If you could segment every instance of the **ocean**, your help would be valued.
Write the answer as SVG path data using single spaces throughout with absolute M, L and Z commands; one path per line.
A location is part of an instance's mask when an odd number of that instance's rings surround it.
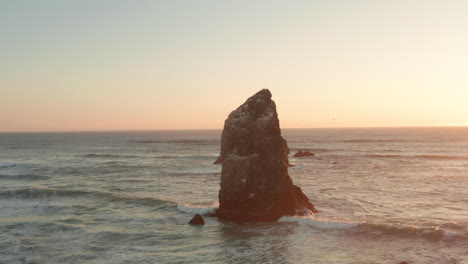
M 217 205 L 221 166 L 213 164 L 219 154 L 221 130 L 116 132 L 44 133 L 0 133 L 0 263 L 265 263 L 382 263 L 397 264 L 401 262 L 445 264 L 468 263 L 468 127 L 448 128 L 282 129 L 282 133 L 291 148 L 289 173 L 295 184 L 300 186 L 320 213 L 306 217 L 285 216 L 272 223 L 243 223 L 223 222 L 207 216 Z M 187 224 L 195 213 L 205 214 L 205 226 L 191 226 Z M 316 157 L 298 158 L 291 157 L 298 149 L 315 152 Z

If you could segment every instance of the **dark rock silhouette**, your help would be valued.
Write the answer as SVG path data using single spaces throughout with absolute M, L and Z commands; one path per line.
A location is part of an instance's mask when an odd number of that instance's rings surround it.
M 304 151 L 300 150 L 300 151 L 293 155 L 293 157 L 308 157 L 315 156 L 315 154 L 311 152 L 307 151 Z
M 238 221 L 274 221 L 285 215 L 305 214 L 317 212 L 301 189 L 293 184 L 288 172 L 289 162 L 288 158 L 289 150 L 287 143 L 282 137 L 275 105 L 269 90 L 263 89 L 250 98 L 243 104 L 231 113 L 225 123 L 221 139 L 221 151 L 217 162 L 222 162 L 222 172 L 219 196 L 220 205 L 215 215 L 222 219 Z
M 196 214 L 189 222 L 190 225 L 204 225 L 205 223 L 203 218 L 200 214 Z
M 220 155 L 215 162 L 212 164 L 222 164 L 223 161 Z

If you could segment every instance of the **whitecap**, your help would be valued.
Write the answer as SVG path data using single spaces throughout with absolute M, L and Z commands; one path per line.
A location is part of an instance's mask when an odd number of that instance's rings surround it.
M 219 205 L 220 204 L 216 203 L 210 206 L 198 206 L 181 203 L 177 205 L 177 209 L 182 212 L 196 214 L 208 214 L 213 213 L 218 209 Z
M 360 223 L 358 223 L 341 221 L 334 221 L 326 219 L 317 219 L 313 217 L 289 216 L 284 216 L 279 219 L 278 218 L 278 222 L 293 222 L 301 224 L 305 224 L 310 225 L 316 228 L 323 229 L 347 229 L 355 227 Z

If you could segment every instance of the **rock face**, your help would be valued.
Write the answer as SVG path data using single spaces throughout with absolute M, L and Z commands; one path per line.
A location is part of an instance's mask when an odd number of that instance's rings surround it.
M 251 97 L 243 104 L 231 113 L 225 123 L 221 139 L 221 151 L 216 163 L 222 163 L 222 172 L 219 196 L 220 206 L 215 215 L 222 219 L 238 221 L 273 221 L 285 215 L 305 214 L 317 212 L 301 189 L 293 184 L 288 172 L 289 161 L 288 159 L 289 149 L 286 141 L 282 138 L 275 104 L 268 89 L 263 89 Z
M 190 225 L 204 225 L 205 223 L 203 218 L 200 214 L 196 214 L 189 222 Z
M 315 156 L 315 154 L 311 152 L 307 151 L 304 151 L 300 150 L 300 151 L 293 155 L 293 157 L 308 157 Z

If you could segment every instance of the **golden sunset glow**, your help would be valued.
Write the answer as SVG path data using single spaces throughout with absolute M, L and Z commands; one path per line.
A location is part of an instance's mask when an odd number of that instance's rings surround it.
M 297 264 L 309 263 L 468 264 L 468 0 L 39 0 L 0 0 L 0 263 L 126 264 L 131 263 L 185 264 L 198 263 L 258 263 Z
M 0 131 L 124 130 L 221 128 L 227 114 L 242 100 L 262 88 L 268 88 L 273 92 L 283 128 L 308 127 L 439 126 L 468 126 L 468 63 L 468 32 L 467 1 L 417 1 L 275 1 L 222 2 L 216 1 L 150 1 L 142 3 L 127 1 L 110 2 L 106 1 L 65 3 L 52 1 L 30 2 L 26 4 L 9 1 L 0 3 L 1 35 Z

